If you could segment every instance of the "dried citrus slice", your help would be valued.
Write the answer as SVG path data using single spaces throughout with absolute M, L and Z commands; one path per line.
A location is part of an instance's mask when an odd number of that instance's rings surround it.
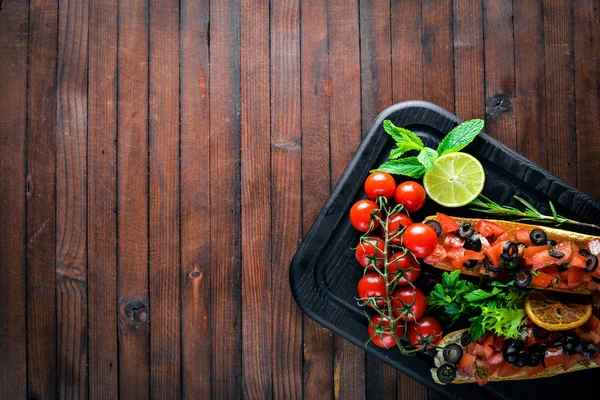
M 573 298 L 558 300 L 552 295 L 545 293 L 533 293 L 526 298 L 525 305 L 525 310 L 530 319 L 537 325 L 549 331 L 558 331 L 576 328 L 586 323 L 591 316 L 592 312 L 592 306 L 587 299 L 581 298 Z

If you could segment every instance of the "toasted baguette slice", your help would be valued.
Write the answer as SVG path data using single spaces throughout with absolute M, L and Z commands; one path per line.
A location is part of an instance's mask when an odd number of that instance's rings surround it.
M 511 376 L 505 377 L 498 377 L 495 373 L 487 379 L 491 382 L 533 379 L 550 377 L 561 374 L 579 371 L 599 367 L 593 361 L 587 366 L 578 363 L 574 365 L 565 372 L 561 366 L 550 367 L 531 377 L 527 377 L 527 368 Z M 438 345 L 439 349 L 435 357 L 435 363 L 436 367 L 431 369 L 432 378 L 437 383 L 442 385 L 437 376 L 437 368 L 446 362 L 443 358 L 443 348 L 449 344 L 454 343 L 460 344 L 460 340 L 463 333 L 469 329 L 461 329 L 453 332 L 443 337 Z M 452 383 L 453 384 L 475 383 L 476 379 L 473 377 L 467 377 L 458 375 Z
M 547 234 L 549 239 L 552 239 L 559 243 L 567 241 L 575 244 L 580 248 L 585 249 L 590 241 L 598 238 L 593 236 L 555 228 L 543 227 L 543 229 Z M 493 220 L 482 218 L 499 225 L 505 229 L 507 234 L 516 238 L 516 229 L 523 228 L 530 230 L 540 227 L 533 225 L 520 223 L 516 222 L 499 220 Z M 552 287 L 542 287 L 532 284 L 528 287 L 534 289 L 549 290 L 577 294 L 591 294 L 590 290 L 583 285 L 575 289 L 567 289 Z M 433 266 L 436 268 L 448 271 L 453 271 L 450 261 L 444 260 Z M 471 269 L 461 268 L 461 273 L 467 275 L 478 277 L 481 276 L 477 268 Z M 457 221 L 469 222 L 474 226 L 481 218 L 477 219 L 469 218 L 451 217 Z M 424 221 L 431 220 L 436 220 L 436 216 L 427 216 Z

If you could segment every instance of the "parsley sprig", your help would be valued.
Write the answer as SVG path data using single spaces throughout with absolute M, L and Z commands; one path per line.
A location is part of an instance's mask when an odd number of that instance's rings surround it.
M 451 130 L 443 139 L 436 150 L 425 146 L 420 138 L 409 130 L 404 128 L 395 126 L 390 120 L 384 120 L 383 125 L 384 131 L 393 139 L 396 144 L 396 148 L 392 149 L 390 153 L 389 160 L 381 165 L 376 169 L 372 171 L 383 171 L 391 174 L 404 175 L 414 178 L 421 178 L 427 170 L 432 171 L 434 167 L 435 160 L 439 157 L 446 154 L 457 152 L 461 150 L 474 140 L 484 127 L 484 121 L 479 119 L 473 119 L 462 123 Z M 417 156 L 413 156 L 403 157 L 407 152 L 412 150 L 419 152 Z

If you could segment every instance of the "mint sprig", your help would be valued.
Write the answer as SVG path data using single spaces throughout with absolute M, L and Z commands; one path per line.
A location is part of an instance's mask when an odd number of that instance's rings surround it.
M 405 175 L 414 178 L 421 178 L 427 170 L 433 171 L 435 160 L 440 156 L 451 153 L 460 151 L 475 139 L 484 127 L 484 121 L 479 119 L 475 119 L 461 123 L 449 132 L 444 138 L 436 150 L 425 146 L 419 137 L 409 130 L 404 128 L 395 126 L 390 120 L 384 120 L 383 125 L 384 131 L 393 139 L 396 144 L 396 148 L 392 149 L 390 153 L 389 160 L 372 171 L 382 171 L 398 175 Z M 401 157 L 407 152 L 413 150 L 419 151 L 419 156 Z

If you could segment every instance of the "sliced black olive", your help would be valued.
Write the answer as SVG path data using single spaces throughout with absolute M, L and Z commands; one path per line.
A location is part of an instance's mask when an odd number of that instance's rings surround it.
M 546 345 L 541 343 L 535 343 L 528 347 L 528 350 L 531 355 L 532 354 L 536 353 L 545 354 L 546 349 Z
M 556 246 L 557 244 L 557 242 L 551 239 L 549 239 L 546 241 L 546 245 L 547 244 L 551 246 Z
M 530 234 L 530 238 L 531 242 L 535 245 L 542 245 L 546 244 L 547 240 L 548 240 L 547 235 L 543 230 L 537 228 L 532 230 Z
M 514 354 L 509 354 L 506 356 L 504 358 L 505 361 L 511 364 L 515 364 L 517 362 L 518 358 L 518 357 L 517 353 L 512 353 Z
M 598 258 L 596 255 L 592 254 L 588 254 L 586 257 L 586 264 L 585 271 L 587 272 L 591 272 L 595 271 L 598 266 Z
M 506 341 L 503 350 L 503 355 L 505 359 L 509 357 L 507 356 L 513 355 L 517 355 L 522 349 L 523 351 L 524 346 L 523 342 L 519 341 Z
M 532 276 L 531 272 L 526 269 L 522 268 L 520 268 L 515 271 L 514 275 L 515 285 L 522 288 L 526 287 L 530 284 L 532 280 Z
M 470 344 L 471 342 L 471 337 L 469 333 L 467 332 L 463 332 L 463 333 L 461 336 L 461 344 L 462 346 L 466 346 Z
M 515 363 L 513 364 L 519 367 L 523 367 L 529 364 L 530 360 L 530 356 L 524 349 L 517 354 L 517 359 Z
M 562 347 L 562 339 L 558 339 L 554 341 L 553 341 L 551 345 L 549 346 L 554 348 L 558 347 Z
M 478 263 L 478 260 L 468 260 L 467 262 L 463 263 L 463 266 L 466 268 L 471 269 L 475 267 Z
M 470 222 L 464 222 L 460 227 L 458 231 L 458 235 L 461 237 L 466 239 L 474 234 L 474 229 Z
M 534 325 L 533 329 L 533 333 L 536 338 L 539 339 L 546 339 L 550 334 L 550 332 L 545 329 L 540 327 L 536 325 Z
M 567 271 L 567 267 L 563 265 L 558 265 L 557 267 L 557 271 L 560 273 Z
M 482 246 L 481 239 L 477 236 L 473 235 L 465 239 L 465 242 L 463 247 L 467 250 L 478 252 L 481 250 Z
M 555 258 L 559 259 L 564 257 L 565 255 L 565 253 L 553 250 L 549 250 L 549 255 Z
M 490 259 L 486 256 L 483 261 L 484 266 L 488 271 L 496 273 L 502 271 L 505 267 L 504 263 L 500 262 L 501 263 L 497 266 L 493 265 L 493 263 L 489 260 Z
M 582 353 L 583 349 L 583 344 L 579 343 L 571 350 L 566 351 L 570 354 L 578 354 Z
M 455 379 L 457 375 L 457 371 L 455 366 L 451 364 L 443 364 L 438 368 L 437 373 L 437 377 L 440 382 L 444 384 L 446 384 L 450 383 L 455 380 Z
M 578 336 L 568 333 L 566 333 L 562 338 L 562 343 L 563 349 L 569 352 L 575 351 L 575 350 L 580 343 L 580 340 Z
M 529 356 L 528 362 L 527 365 L 533 367 L 534 367 L 540 364 L 542 359 L 544 358 L 544 354 L 539 352 L 532 352 Z
M 583 346 L 581 354 L 585 356 L 584 357 L 590 358 L 591 357 L 598 351 L 598 347 L 593 343 L 585 343 Z
M 430 227 L 434 229 L 435 232 L 438 237 L 442 234 L 442 228 L 440 223 L 434 220 L 427 220 L 429 221 L 425 221 L 425 224 L 430 226 Z
M 501 256 L 504 260 L 508 261 L 512 261 L 513 260 L 517 257 L 518 253 L 518 245 L 515 243 L 509 241 L 505 243 L 503 247 L 503 251 Z
M 598 283 L 596 284 L 600 284 L 600 278 L 598 278 L 594 276 L 591 277 L 591 278 L 593 282 Z
M 455 343 L 454 343 L 447 345 L 443 350 L 443 358 L 449 363 L 455 364 L 459 362 L 463 354 L 463 350 L 461 346 Z
M 579 252 L 579 254 L 585 257 L 586 257 L 590 254 L 591 254 L 588 250 L 584 249 L 580 249 Z

